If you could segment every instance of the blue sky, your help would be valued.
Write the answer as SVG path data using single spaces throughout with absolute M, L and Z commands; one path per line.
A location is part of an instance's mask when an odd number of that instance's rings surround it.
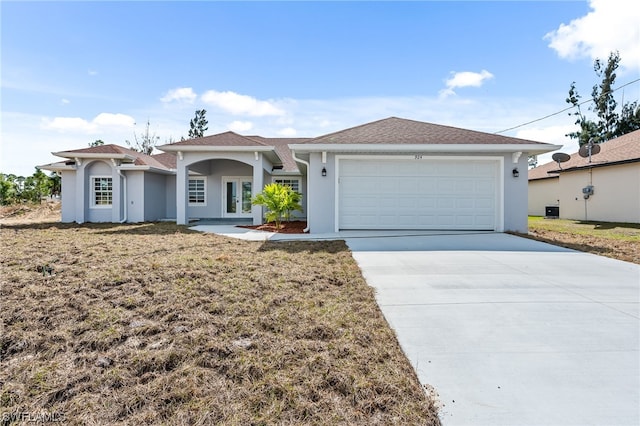
M 607 0 L 584 1 L 498 2 L 18 2 L 1 2 L 1 123 L 0 172 L 30 175 L 36 166 L 57 160 L 50 152 L 85 147 L 95 139 L 122 145 L 143 131 L 147 119 L 162 144 L 186 135 L 195 110 L 206 108 L 210 134 L 231 130 L 247 135 L 278 136 L 316 136 L 379 119 L 395 116 L 495 133 L 567 108 L 564 99 L 573 80 L 585 100 L 598 80 L 593 70 L 593 58 L 606 59 L 611 50 L 620 50 L 622 61 L 617 87 L 640 76 L 640 14 L 622 8 L 623 2 Z M 504 134 L 563 145 L 566 152 L 576 151 L 576 144 L 563 135 L 573 129 L 573 119 L 564 113 Z M 625 87 L 624 101 L 639 99 L 640 83 Z

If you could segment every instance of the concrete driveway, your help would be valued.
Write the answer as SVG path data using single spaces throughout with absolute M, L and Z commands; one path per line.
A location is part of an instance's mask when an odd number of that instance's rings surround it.
M 572 251 L 506 234 L 445 235 L 374 238 L 345 238 L 368 283 L 376 289 L 379 304 L 422 383 L 432 385 L 439 395 L 441 421 L 446 425 L 640 425 L 640 312 L 640 266 L 593 255 Z

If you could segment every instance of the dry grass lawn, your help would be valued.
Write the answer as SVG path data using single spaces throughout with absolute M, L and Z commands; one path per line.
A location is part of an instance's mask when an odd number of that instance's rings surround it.
M 374 295 L 343 242 L 255 243 L 198 233 L 170 223 L 130 225 L 99 224 L 79 226 L 54 223 L 19 223 L 15 220 L 1 226 L 0 314 L 2 321 L 0 348 L 0 412 L 5 413 L 52 413 L 64 416 L 65 424 L 439 424 L 433 402 L 421 386 L 375 302 Z
M 634 263 L 640 264 L 640 224 L 604 222 L 587 222 L 574 220 L 554 219 L 546 219 L 542 217 L 530 217 L 528 222 L 529 228 L 529 236 L 538 240 L 580 251 L 592 253 Z

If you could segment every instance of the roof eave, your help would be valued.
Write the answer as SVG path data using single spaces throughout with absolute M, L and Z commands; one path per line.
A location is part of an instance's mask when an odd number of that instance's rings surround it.
M 127 154 L 117 153 L 88 153 L 68 151 L 64 151 L 60 152 L 53 152 L 52 154 L 59 157 L 64 158 L 72 159 L 76 158 L 87 159 L 108 159 L 127 160 L 134 161 L 138 157 Z
M 171 175 L 176 173 L 176 169 L 165 169 L 144 165 L 140 165 L 126 164 L 118 167 L 119 170 L 126 171 L 150 171 L 156 173 Z
M 398 152 L 402 153 L 413 152 L 447 152 L 460 153 L 464 152 L 485 153 L 510 152 L 526 152 L 533 155 L 541 154 L 551 152 L 562 148 L 562 145 L 540 144 L 290 144 L 290 148 L 296 152 L 302 153 L 319 152 Z
M 37 166 L 38 168 L 39 169 L 57 172 L 60 171 L 75 171 L 76 169 L 75 165 L 69 165 L 62 163 L 50 163 L 52 164 L 40 165 L 42 166 Z
M 640 158 L 636 158 L 632 159 L 623 160 L 600 163 L 589 163 L 585 165 L 579 166 L 575 166 L 564 169 L 555 170 L 554 173 L 562 173 L 575 171 L 586 170 L 594 168 L 608 167 L 611 166 L 622 165 L 636 163 L 640 162 Z
M 205 145 L 162 145 L 164 146 L 155 147 L 166 152 L 204 152 L 208 151 L 229 152 L 264 152 L 275 151 L 275 147 L 271 146 L 227 146 Z

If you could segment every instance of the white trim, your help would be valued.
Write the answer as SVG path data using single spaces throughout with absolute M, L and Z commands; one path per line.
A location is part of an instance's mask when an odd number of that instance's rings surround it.
M 207 207 L 207 180 L 208 180 L 206 176 L 189 176 L 187 180 L 187 199 L 189 207 Z M 195 203 L 190 201 L 190 196 L 191 190 L 189 187 L 190 181 L 202 181 L 204 184 L 203 193 L 204 191 L 204 202 L 200 203 L 195 201 Z M 199 192 L 201 191 L 195 190 Z
M 334 181 L 335 188 L 334 192 L 335 196 L 334 203 L 334 214 L 335 232 L 339 232 L 340 228 L 339 217 L 339 198 L 340 160 L 405 160 L 409 161 L 438 160 L 496 161 L 496 170 L 497 182 L 495 206 L 496 212 L 494 222 L 494 228 L 496 232 L 504 232 L 504 156 L 473 156 L 469 155 L 463 156 L 423 156 L 419 154 L 415 155 L 335 155 L 335 174 L 336 178 Z
M 109 175 L 89 175 L 90 189 L 90 198 L 89 209 L 113 209 L 113 199 L 114 193 L 113 188 L 114 184 L 113 180 L 113 176 Z M 96 200 L 95 181 L 97 179 L 111 179 L 111 204 L 96 204 Z
M 183 145 L 177 146 L 166 145 L 155 147 L 160 150 L 166 152 L 243 152 L 267 152 L 274 151 L 276 147 L 270 146 L 226 146 L 204 145 Z
M 64 158 L 75 159 L 87 159 L 89 160 L 94 159 L 98 159 L 115 160 L 113 159 L 135 161 L 136 157 L 128 154 L 108 153 L 88 153 L 68 151 L 63 151 L 59 152 L 52 152 L 53 155 Z
M 290 149 L 294 150 L 300 153 L 321 152 L 325 151 L 338 153 L 339 152 L 352 152 L 356 153 L 371 152 L 380 152 L 391 154 L 395 152 L 400 153 L 464 153 L 468 154 L 475 153 L 499 153 L 526 152 L 530 154 L 541 154 L 561 149 L 562 145 L 540 144 L 316 144 L 311 143 L 307 144 L 293 144 L 289 145 Z

